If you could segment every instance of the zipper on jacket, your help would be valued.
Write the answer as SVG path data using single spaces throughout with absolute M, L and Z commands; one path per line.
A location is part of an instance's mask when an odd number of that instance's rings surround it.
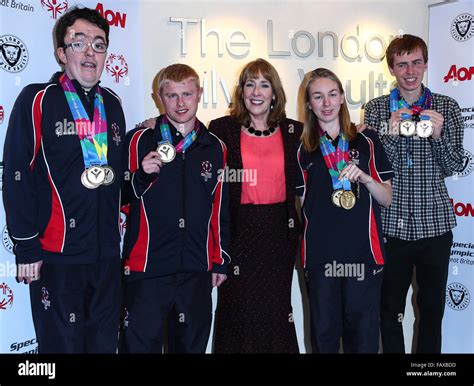
M 185 246 L 186 232 L 186 225 L 187 227 L 186 220 L 186 163 L 185 150 L 183 150 L 182 155 L 183 164 L 182 173 L 182 209 L 183 207 L 182 214 L 183 218 L 182 219 L 183 223 L 182 232 L 182 249 L 180 257 L 180 271 L 183 267 L 183 258 Z

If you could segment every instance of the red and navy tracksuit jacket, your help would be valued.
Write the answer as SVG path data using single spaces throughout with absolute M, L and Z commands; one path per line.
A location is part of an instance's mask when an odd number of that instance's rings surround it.
M 385 255 L 379 204 L 375 201 L 365 186 L 361 183 L 357 192 L 357 184 L 352 183 L 351 187 L 357 198 L 354 208 L 348 211 L 332 204 L 331 197 L 333 190 L 331 178 L 328 172 L 320 146 L 314 151 L 308 154 L 300 144 L 297 154 L 300 171 L 296 177 L 297 184 L 296 194 L 304 199 L 302 209 L 304 224 L 304 233 L 301 244 L 302 266 L 307 269 L 313 269 L 318 265 L 330 263 L 337 261 L 343 263 L 370 263 L 383 266 Z M 378 182 L 383 182 L 393 178 L 394 173 L 376 131 L 370 130 L 364 130 L 355 137 L 349 144 L 349 152 L 354 155 L 354 161 L 360 169 L 371 176 Z M 336 141 L 332 145 L 337 146 Z
M 7 225 L 13 241 L 17 263 L 28 263 L 43 260 L 47 263 L 74 264 L 85 264 L 120 257 L 120 234 L 119 230 L 120 214 L 120 190 L 123 179 L 123 146 L 125 135 L 125 120 L 119 97 L 107 88 L 101 88 L 108 126 L 108 164 L 114 169 L 116 177 L 112 184 L 91 190 L 81 185 L 81 174 L 84 170 L 83 156 L 79 139 L 71 124 L 74 120 L 62 88 L 58 80 L 61 73 L 57 73 L 49 83 L 28 85 L 20 93 L 13 107 L 4 146 L 3 196 Z M 94 86 L 86 96 L 78 82 L 72 80 L 89 116 L 93 117 L 95 89 L 98 85 Z
M 229 258 L 229 200 L 227 183 L 221 178 L 226 165 L 226 146 L 200 122 L 200 129 L 194 142 L 184 153 L 178 153 L 173 161 L 162 166 L 158 174 L 147 175 L 141 167 L 141 161 L 151 150 L 156 150 L 158 142 L 162 141 L 158 118 L 156 128 L 138 128 L 127 133 L 128 167 L 131 173 L 129 182 L 124 188 L 124 196 L 132 195 L 133 198 L 129 207 L 123 253 L 125 275 L 130 279 L 148 276 L 162 276 L 184 272 L 205 272 L 226 273 Z M 175 145 L 184 137 L 170 124 L 170 131 Z

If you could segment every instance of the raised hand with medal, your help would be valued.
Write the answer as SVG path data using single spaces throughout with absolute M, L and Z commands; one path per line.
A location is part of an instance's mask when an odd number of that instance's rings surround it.
M 431 118 L 433 115 L 437 119 L 436 114 L 431 114 L 432 110 L 429 110 L 432 103 L 432 95 L 430 91 L 427 87 L 423 87 L 421 96 L 416 102 L 411 105 L 404 99 L 401 96 L 398 88 L 394 88 L 390 94 L 390 109 L 392 122 L 399 122 L 399 134 L 405 137 L 411 137 L 416 135 L 421 138 L 429 138 L 434 132 L 434 127 Z
M 158 143 L 156 150 L 148 153 L 143 159 L 141 164 L 144 171 L 148 174 L 155 173 L 159 173 L 161 167 L 168 163 L 170 163 L 175 159 L 177 154 L 185 152 L 188 147 L 196 140 L 200 127 L 200 123 L 196 118 L 195 123 L 195 128 L 174 146 L 167 116 L 166 115 L 160 118 L 159 126 L 161 135 L 161 139 Z

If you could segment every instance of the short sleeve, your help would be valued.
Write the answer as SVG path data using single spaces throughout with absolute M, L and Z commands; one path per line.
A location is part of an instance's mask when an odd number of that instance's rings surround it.
M 382 144 L 376 132 L 372 130 L 368 129 L 362 133 L 366 138 L 369 144 L 370 150 L 370 157 L 369 166 L 370 174 L 372 178 L 379 182 L 387 181 L 394 178 L 394 173 L 391 164 L 389 160 Z

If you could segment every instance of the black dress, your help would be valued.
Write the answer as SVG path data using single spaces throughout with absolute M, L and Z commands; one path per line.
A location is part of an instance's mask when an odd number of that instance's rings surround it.
M 214 328 L 214 353 L 299 353 L 291 305 L 291 288 L 294 266 L 299 238 L 300 226 L 295 207 L 296 150 L 302 128 L 301 123 L 287 119 L 280 123 L 285 157 L 286 201 L 281 203 L 261 205 L 241 204 L 241 182 L 230 183 L 231 221 L 231 261 L 228 272 L 228 280 L 219 286 Z M 239 170 L 243 169 L 240 147 L 240 123 L 229 116 L 210 122 L 209 129 L 225 142 L 228 152 L 228 168 Z

